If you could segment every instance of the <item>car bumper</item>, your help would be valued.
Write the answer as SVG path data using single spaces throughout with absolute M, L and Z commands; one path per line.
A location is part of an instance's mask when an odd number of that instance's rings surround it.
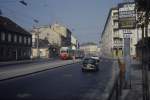
M 95 71 L 99 69 L 97 68 L 92 68 L 82 67 L 82 71 Z

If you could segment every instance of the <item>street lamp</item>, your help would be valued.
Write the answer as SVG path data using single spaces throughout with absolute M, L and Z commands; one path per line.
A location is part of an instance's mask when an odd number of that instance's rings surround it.
M 35 39 L 37 52 L 37 57 L 38 59 L 40 55 L 39 54 L 39 37 L 40 31 L 39 33 L 39 28 L 33 28 L 33 32 L 35 33 Z

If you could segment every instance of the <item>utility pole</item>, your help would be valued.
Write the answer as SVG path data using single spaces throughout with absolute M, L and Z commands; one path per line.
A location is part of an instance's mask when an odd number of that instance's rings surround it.
M 39 58 L 40 57 L 39 52 L 39 29 L 37 29 L 37 34 L 36 32 L 37 38 L 37 58 Z
M 41 58 L 40 57 L 39 44 L 39 37 L 40 31 L 39 33 L 39 28 L 36 28 L 35 34 L 37 38 L 36 41 L 37 54 L 37 58 Z
M 39 49 L 39 37 L 40 31 L 39 33 L 39 28 L 37 28 L 33 26 L 33 31 L 35 35 L 35 46 L 37 50 L 37 58 L 41 57 L 40 56 Z
M 40 32 L 39 31 L 39 27 L 34 27 L 33 25 L 33 29 L 35 29 L 35 32 L 34 30 L 36 37 L 37 35 L 37 40 L 34 42 L 36 42 L 37 54 L 37 58 L 40 58 L 39 45 L 39 36 Z M 35 19 L 33 20 L 37 25 L 39 22 L 39 20 Z

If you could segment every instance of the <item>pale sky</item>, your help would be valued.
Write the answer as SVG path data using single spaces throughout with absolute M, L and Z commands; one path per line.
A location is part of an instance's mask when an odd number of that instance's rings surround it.
M 122 0 L 24 0 L 29 5 L 25 6 L 18 2 L 21 0 L 0 0 L 0 10 L 2 11 L 3 15 L 8 17 L 24 28 L 28 30 L 29 30 L 34 26 L 51 24 L 56 22 L 67 26 L 73 33 L 78 39 L 80 43 L 89 42 L 93 42 L 97 43 L 100 39 L 101 32 L 103 31 L 104 26 L 110 8 L 117 6 L 118 3 L 124 1 Z M 40 21 L 38 25 L 32 20 L 36 19 Z

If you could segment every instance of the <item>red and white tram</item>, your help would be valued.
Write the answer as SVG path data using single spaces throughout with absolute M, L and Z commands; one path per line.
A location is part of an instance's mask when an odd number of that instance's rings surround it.
M 84 52 L 78 49 L 74 50 L 69 48 L 70 47 L 61 47 L 60 50 L 60 58 L 64 60 L 71 59 L 73 59 L 73 55 L 75 58 L 83 58 L 84 56 Z

